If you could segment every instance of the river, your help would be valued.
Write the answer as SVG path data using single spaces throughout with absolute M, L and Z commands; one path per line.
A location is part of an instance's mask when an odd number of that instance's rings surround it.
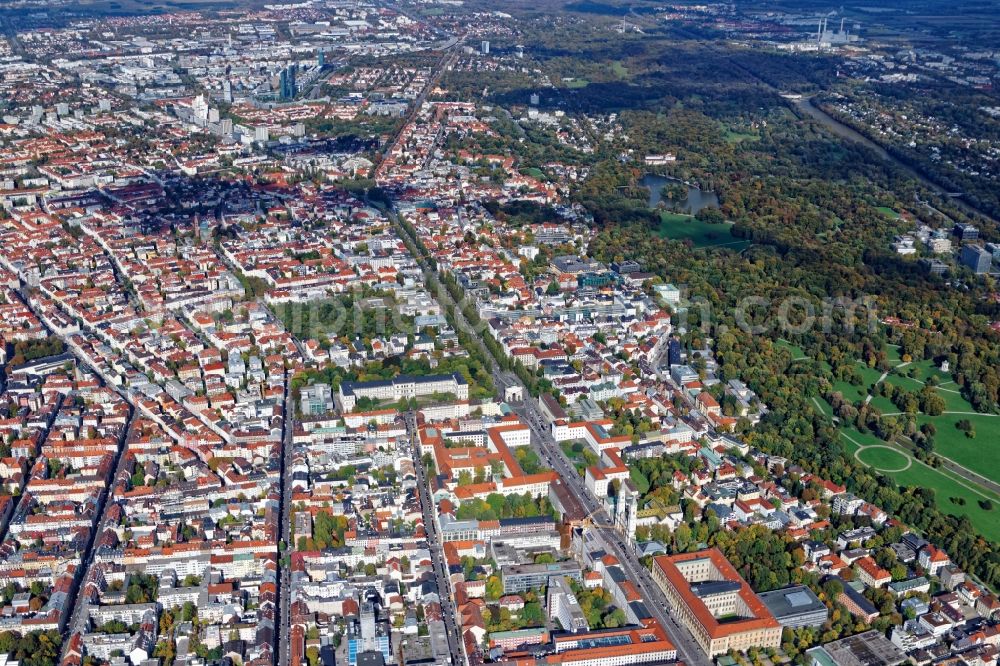
M 803 98 L 794 101 L 797 109 L 819 122 L 836 135 L 864 145 L 872 150 L 885 160 L 890 161 L 907 170 L 913 172 L 911 168 L 892 156 L 880 146 L 852 128 L 840 122 L 812 103 L 811 98 Z
M 793 101 L 796 109 L 801 113 L 817 121 L 835 135 L 863 145 L 871 149 L 884 160 L 893 164 L 903 170 L 929 189 L 939 195 L 947 198 L 957 206 L 963 209 L 968 213 L 976 214 L 991 220 L 993 218 L 962 198 L 950 197 L 947 191 L 935 182 L 927 175 L 890 154 L 883 148 L 854 129 L 846 125 L 813 104 L 812 98 L 804 97 Z
M 673 211 L 693 215 L 705 208 L 719 208 L 719 198 L 715 192 L 705 191 L 691 185 L 687 185 L 687 192 L 684 198 L 675 202 L 664 201 L 667 208 Z M 648 203 L 651 208 L 656 208 L 662 200 L 661 189 L 671 183 L 682 183 L 679 179 L 650 174 L 646 174 L 638 183 L 642 186 L 648 188 L 650 192 Z

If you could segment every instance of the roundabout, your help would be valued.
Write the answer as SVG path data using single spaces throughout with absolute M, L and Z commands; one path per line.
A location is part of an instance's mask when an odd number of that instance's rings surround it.
M 853 455 L 859 462 L 877 471 L 887 473 L 895 473 L 905 471 L 911 467 L 913 460 L 911 456 L 893 447 L 886 445 L 872 445 L 859 448 Z

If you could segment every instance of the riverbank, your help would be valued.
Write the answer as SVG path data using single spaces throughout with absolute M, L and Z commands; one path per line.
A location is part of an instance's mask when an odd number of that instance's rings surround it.
M 811 97 L 803 97 L 798 99 L 791 100 L 795 109 L 802 115 L 807 116 L 818 122 L 836 136 L 840 137 L 865 146 L 870 149 L 883 159 L 899 168 L 917 180 L 928 189 L 938 195 L 946 198 L 967 213 L 980 216 L 997 223 L 992 217 L 962 198 L 948 196 L 947 190 L 933 179 L 931 175 L 907 163 L 890 153 L 884 148 L 863 134 L 851 127 L 843 123 L 814 104 Z

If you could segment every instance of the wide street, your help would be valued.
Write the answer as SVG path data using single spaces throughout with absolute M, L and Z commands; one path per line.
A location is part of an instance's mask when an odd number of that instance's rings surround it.
M 510 404 L 522 419 L 532 429 L 534 446 L 547 464 L 559 474 L 576 497 L 589 512 L 593 525 L 594 535 L 606 551 L 616 556 L 630 579 L 635 582 L 643 596 L 648 610 L 659 622 L 677 648 L 679 659 L 691 665 L 710 663 L 687 629 L 681 626 L 667 610 L 667 602 L 658 585 L 654 583 L 648 570 L 640 562 L 634 550 L 619 533 L 615 531 L 609 516 L 585 487 L 584 480 L 567 458 L 558 444 L 552 437 L 534 399 L 530 398 Z M 494 370 L 493 376 L 499 392 L 511 385 L 523 386 L 515 375 Z
M 86 629 L 89 621 L 88 602 L 81 593 L 85 584 L 87 575 L 93 562 L 96 550 L 96 544 L 101 535 L 102 527 L 105 523 L 111 507 L 115 502 L 110 497 L 113 487 L 113 483 L 122 470 L 127 457 L 126 452 L 129 437 L 136 420 L 136 414 L 133 410 L 129 416 L 128 425 L 120 436 L 114 459 L 113 470 L 109 478 L 108 486 L 100 496 L 97 521 L 88 542 L 87 549 L 81 560 L 79 572 L 72 591 L 72 613 L 69 621 L 66 625 L 66 635 L 70 636 L 75 633 L 83 633 Z M 70 644 L 68 640 L 63 643 L 64 651 Z
M 606 551 L 616 556 L 631 579 L 635 581 L 646 602 L 649 611 L 664 629 L 678 650 L 678 658 L 690 665 L 707 666 L 710 662 L 687 629 L 679 624 L 667 610 L 666 600 L 661 590 L 652 580 L 650 573 L 639 561 L 637 554 L 614 531 L 608 515 L 586 488 L 583 480 L 552 437 L 534 399 L 530 398 L 510 404 L 532 431 L 534 444 L 547 464 L 557 472 L 591 516 L 595 535 Z M 454 306 L 457 327 L 465 329 L 477 341 L 489 362 L 496 390 L 502 396 L 507 386 L 519 386 L 524 395 L 528 395 L 527 389 L 515 374 L 501 370 L 479 337 L 484 332 L 474 330 L 462 313 L 461 309 L 445 288 L 439 288 L 436 295 L 443 307 Z M 419 250 L 414 255 L 423 271 L 428 286 L 438 283 L 434 269 Z M 401 236 L 416 245 L 417 240 L 410 236 L 395 213 L 390 210 L 389 215 Z
M 429 484 L 421 457 L 420 452 L 415 449 L 416 433 L 415 414 L 411 411 L 406 414 L 407 427 L 410 433 L 410 450 L 415 466 L 419 493 L 428 547 L 430 551 L 437 580 L 442 612 L 442 619 L 445 625 L 452 664 L 465 664 L 462 642 L 458 627 L 455 622 L 456 612 L 452 590 L 436 524 L 435 511 L 429 490 Z
M 277 663 L 282 666 L 288 664 L 289 656 L 289 638 L 291 629 L 290 614 L 290 567 L 285 555 L 292 551 L 290 518 L 292 493 L 292 486 L 289 472 L 292 466 L 293 452 L 292 436 L 294 431 L 294 404 L 290 388 L 290 378 L 286 378 L 284 402 L 284 427 L 281 452 L 282 470 L 280 486 L 281 492 L 281 503 L 279 533 L 285 544 L 285 552 L 279 554 L 279 574 L 278 583 L 279 593 Z
M 615 554 L 644 597 L 648 609 L 659 622 L 677 648 L 678 658 L 691 665 L 706 665 L 710 663 L 687 629 L 681 626 L 667 610 L 666 600 L 661 590 L 652 580 L 650 573 L 640 562 L 636 554 L 614 531 L 609 517 L 586 488 L 582 479 L 550 434 L 534 400 L 530 398 L 512 404 L 513 409 L 531 428 L 534 442 L 550 467 L 557 471 L 580 502 L 590 514 L 596 536 L 607 552 Z M 455 326 L 468 332 L 473 339 L 477 340 L 488 361 L 498 395 L 502 396 L 507 386 L 518 386 L 526 396 L 528 390 L 515 374 L 502 371 L 480 338 L 485 333 L 474 329 L 464 316 L 461 307 L 439 281 L 435 269 L 427 259 L 417 238 L 412 237 L 401 222 L 396 212 L 390 209 L 387 213 L 394 227 L 411 249 L 422 271 L 428 288 L 438 286 L 436 296 L 444 308 L 454 307 Z M 431 523 L 425 515 L 425 524 Z M 421 478 L 421 487 L 426 485 Z

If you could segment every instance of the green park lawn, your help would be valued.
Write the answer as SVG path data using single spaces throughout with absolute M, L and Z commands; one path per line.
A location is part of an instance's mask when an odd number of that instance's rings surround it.
M 642 472 L 636 467 L 632 466 L 629 470 L 631 480 L 635 485 L 640 495 L 645 495 L 648 491 L 650 486 L 650 482 Z
M 1000 416 L 975 413 L 972 407 L 960 394 L 956 385 L 947 373 L 943 373 L 930 361 L 920 361 L 893 370 L 884 381 L 911 391 L 920 391 L 928 377 L 933 376 L 938 380 L 937 390 L 946 403 L 946 412 L 938 416 L 917 415 L 917 424 L 933 423 L 937 429 L 934 439 L 937 454 L 989 479 L 1000 483 L 1000 466 L 988 463 L 995 459 L 1000 440 Z M 852 455 L 862 446 L 867 447 L 858 454 L 857 460 L 876 469 L 901 485 L 931 488 L 935 491 L 938 506 L 945 512 L 968 517 L 980 532 L 994 540 L 1000 539 L 1000 497 L 982 486 L 960 478 L 947 470 L 931 468 L 900 448 L 882 441 L 870 433 L 862 434 L 853 427 L 840 424 L 840 431 L 848 451 Z M 855 386 L 845 382 L 836 382 L 833 387 L 851 401 L 864 400 L 868 388 L 881 376 L 878 370 L 859 364 L 863 379 L 863 386 Z M 900 410 L 884 397 L 874 397 L 870 403 L 886 414 L 897 414 Z M 968 419 L 975 429 L 976 437 L 970 438 L 955 426 L 961 419 Z M 888 349 L 889 360 L 895 366 L 902 363 L 897 350 Z M 817 408 L 829 417 L 833 414 L 824 400 L 816 400 Z M 996 506 L 986 510 L 979 502 L 988 499 Z
M 802 348 L 785 340 L 778 340 L 774 342 L 774 346 L 786 349 L 788 350 L 793 360 L 807 359 L 807 356 Z
M 994 481 L 1000 482 L 1000 465 L 988 464 L 1000 451 L 1000 416 L 976 413 L 973 407 L 959 392 L 957 386 L 946 373 L 942 372 L 929 361 L 924 361 L 902 368 L 902 372 L 917 370 L 914 377 L 901 376 L 895 372 L 886 377 L 886 383 L 917 393 L 924 388 L 924 380 L 931 376 L 937 377 L 939 384 L 935 389 L 945 402 L 945 412 L 939 416 L 917 415 L 917 424 L 932 423 L 937 431 L 934 437 L 936 453 Z M 876 396 L 871 403 L 885 414 L 896 414 L 900 410 L 886 398 Z M 975 437 L 971 438 L 955 426 L 960 420 L 967 420 L 973 425 Z
M 879 379 L 882 375 L 882 372 L 876 368 L 873 368 L 864 363 L 858 362 L 857 366 L 862 378 L 863 384 L 867 387 L 873 386 Z
M 866 448 L 857 453 L 856 458 L 861 462 L 868 466 L 881 471 L 903 471 L 913 463 L 907 454 L 900 451 L 887 445 L 883 446 L 879 445 Z
M 864 464 L 877 468 L 903 471 L 881 472 L 902 486 L 911 486 L 929 488 L 934 490 L 938 508 L 944 512 L 960 516 L 967 516 L 978 531 L 991 540 L 1000 541 L 1000 497 L 986 490 L 955 478 L 947 471 L 931 468 L 901 450 L 890 450 L 886 448 L 864 448 L 858 455 L 857 459 Z M 841 426 L 841 436 L 848 453 L 853 456 L 861 446 L 891 447 L 870 433 L 862 434 L 852 427 Z M 980 502 L 988 500 L 992 503 L 993 509 L 984 509 Z M 903 470 L 906 458 L 910 460 L 909 467 Z
M 945 414 L 934 417 L 919 414 L 916 421 L 921 425 L 926 422 L 933 423 L 938 430 L 934 437 L 935 452 L 952 460 L 962 466 L 993 481 L 1000 482 L 1000 465 L 996 464 L 997 456 L 1000 451 L 1000 416 L 980 414 Z M 975 437 L 971 438 L 956 427 L 957 422 L 966 418 L 974 427 Z
M 861 384 L 857 385 L 841 380 L 834 382 L 833 386 L 833 390 L 839 392 L 848 400 L 852 402 L 856 402 L 860 400 L 865 400 L 868 395 L 868 391 L 878 380 L 881 376 L 881 372 L 864 364 L 859 362 L 857 368 L 861 376 Z
M 890 414 L 898 412 L 899 410 L 890 400 L 882 396 L 874 396 L 870 402 L 870 404 L 884 414 Z
M 661 221 L 657 229 L 657 235 L 670 240 L 689 241 L 695 248 L 718 247 L 724 247 L 732 249 L 742 249 L 750 245 L 749 241 L 736 238 L 731 234 L 732 224 L 710 224 L 697 219 L 694 216 L 664 211 L 660 213 Z
M 813 398 L 814 407 L 824 414 L 827 418 L 832 419 L 834 415 L 832 406 L 826 400 L 818 398 Z
M 972 406 L 953 388 L 945 387 L 936 389 L 946 402 L 946 411 L 937 417 L 919 413 L 916 419 L 919 426 L 929 422 L 935 426 L 934 449 L 936 453 L 994 481 L 1000 482 L 1000 465 L 986 464 L 1000 453 L 1000 416 L 976 413 Z M 864 400 L 865 392 L 862 388 L 838 381 L 833 387 L 851 401 Z M 890 374 L 886 382 L 910 391 L 920 391 L 924 385 L 912 379 Z M 887 415 L 899 414 L 900 409 L 885 397 L 877 396 L 871 400 L 871 405 Z M 971 438 L 956 427 L 960 420 L 968 420 L 973 426 L 975 437 Z
M 902 486 L 922 487 L 934 490 L 937 504 L 943 512 L 968 517 L 977 530 L 989 539 L 1000 542 L 1000 495 L 942 468 L 933 468 L 917 460 L 899 445 L 887 443 L 871 433 L 861 433 L 855 427 L 841 423 L 838 428 L 847 453 L 861 463 L 877 470 Z M 937 390 L 947 403 L 947 413 L 933 417 L 922 414 L 917 415 L 917 424 L 932 422 L 938 430 L 934 438 L 935 453 L 994 481 L 1000 482 L 1000 465 L 993 464 L 1000 441 L 1000 416 L 974 413 L 972 406 L 959 394 L 957 386 L 947 373 L 943 373 L 930 361 L 921 361 L 895 369 L 901 362 L 898 349 L 890 347 L 886 353 L 894 368 L 885 381 L 912 391 L 919 391 L 928 377 L 935 376 L 939 383 Z M 864 400 L 868 389 L 882 375 L 878 370 L 859 363 L 863 386 L 857 386 L 844 382 L 834 383 L 834 390 L 839 391 L 850 401 Z M 899 409 L 884 397 L 874 397 L 870 403 L 886 414 L 898 413 Z M 954 426 L 961 419 L 968 419 L 976 432 L 976 438 L 971 438 Z M 829 418 L 833 416 L 830 404 L 816 397 L 813 401 L 818 410 Z M 802 354 L 802 350 L 785 341 L 779 340 L 775 344 L 786 348 L 798 359 Z M 980 502 L 992 503 L 992 508 L 985 508 Z M 913 378 L 904 375 L 913 372 Z
M 834 392 L 839 392 L 847 400 L 852 403 L 865 399 L 867 395 L 867 388 L 864 386 L 857 386 L 844 381 L 835 381 L 832 387 Z
M 724 131 L 723 138 L 727 143 L 734 144 L 746 141 L 758 141 L 760 137 L 756 134 L 745 132 L 741 132 L 729 129 Z
M 911 392 L 918 392 L 922 390 L 925 384 L 922 381 L 903 375 L 892 373 L 886 377 L 886 383 L 899 387 Z
M 892 366 L 900 365 L 901 361 L 901 357 L 900 346 L 891 344 L 886 346 L 886 356 Z

